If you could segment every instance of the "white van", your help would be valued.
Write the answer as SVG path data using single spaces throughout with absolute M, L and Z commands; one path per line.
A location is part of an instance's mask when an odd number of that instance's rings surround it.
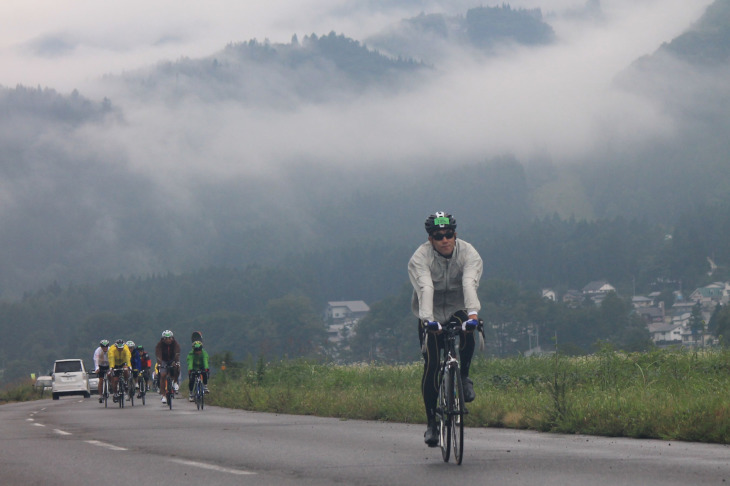
M 55 360 L 52 377 L 52 396 L 53 400 L 58 400 L 60 396 L 67 395 L 82 395 L 86 398 L 90 398 L 90 391 L 88 375 L 84 366 L 83 360 L 79 359 L 67 359 L 63 360 Z

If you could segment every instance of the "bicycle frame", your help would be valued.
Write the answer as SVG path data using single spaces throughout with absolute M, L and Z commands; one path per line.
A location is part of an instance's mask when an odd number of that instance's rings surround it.
M 102 389 L 102 396 L 105 408 L 107 408 L 108 404 L 108 400 L 110 388 L 110 383 L 109 376 L 110 370 L 106 370 L 104 373 Z
M 203 372 L 199 370 L 191 371 L 191 379 L 194 379 L 193 394 L 198 410 L 204 409 L 204 386 L 202 378 L 202 374 Z
M 175 392 L 173 386 L 174 380 L 171 375 L 170 370 L 175 367 L 169 362 L 159 366 L 160 375 L 164 368 L 166 375 L 166 398 L 170 411 L 172 408 L 172 399 L 174 398 Z
M 139 389 L 139 394 L 143 405 L 147 404 L 146 403 L 147 380 L 145 376 L 145 370 L 140 370 L 137 378 L 137 382 Z
M 457 322 L 451 322 L 443 325 L 444 339 L 443 359 L 441 359 L 438 377 L 439 391 L 436 414 L 440 421 L 439 438 L 439 444 L 444 462 L 448 462 L 453 444 L 454 458 L 457 464 L 461 465 L 463 454 L 463 416 L 467 413 L 464 406 L 464 395 L 460 369 L 459 356 L 456 345 L 456 339 L 461 333 L 461 325 Z
M 110 369 L 109 372 L 114 374 L 112 375 L 117 378 L 116 383 L 116 389 L 112 391 L 114 391 L 114 395 L 117 399 L 119 408 L 124 408 L 126 381 L 124 378 L 124 373 L 123 369 Z

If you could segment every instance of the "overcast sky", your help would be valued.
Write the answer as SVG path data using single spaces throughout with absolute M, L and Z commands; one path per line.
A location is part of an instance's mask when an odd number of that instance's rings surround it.
M 171 0 L 107 2 L 92 0 L 5 0 L 0 3 L 0 86 L 13 87 L 19 85 L 51 87 L 65 94 L 76 88 L 84 95 L 95 100 L 107 95 L 125 110 L 129 124 L 103 135 L 128 150 L 133 164 L 150 171 L 168 166 L 223 174 L 269 168 L 281 161 L 316 160 L 324 164 L 338 164 L 347 159 L 370 164 L 415 163 L 429 157 L 482 159 L 509 152 L 524 158 L 546 151 L 555 160 L 579 160 L 605 141 L 624 143 L 671 132 L 672 123 L 657 106 L 611 87 L 613 77 L 638 57 L 651 53 L 692 25 L 712 0 L 602 0 L 603 19 L 597 20 L 575 15 L 587 3 L 583 0 L 514 0 L 511 7 L 540 8 L 556 32 L 558 41 L 549 48 L 516 50 L 485 63 L 455 54 L 447 64 L 440 64 L 430 82 L 407 94 L 387 99 L 362 98 L 343 104 L 329 103 L 305 106 L 288 113 L 267 113 L 240 106 L 185 105 L 185 116 L 150 104 L 136 106 L 97 81 L 102 74 L 117 74 L 164 60 L 205 56 L 220 50 L 228 43 L 253 39 L 289 42 L 292 35 L 335 32 L 361 40 L 405 18 L 424 12 L 464 13 L 468 7 L 503 3 L 474 1 L 398 2 L 409 7 L 392 8 L 392 2 L 353 0 Z M 240 163 L 244 146 L 247 162 L 244 169 Z
M 602 0 L 602 17 L 580 15 L 586 0 L 514 0 L 511 7 L 540 8 L 558 37 L 550 47 L 508 49 L 486 60 L 457 49 L 441 60 L 414 88 L 391 95 L 374 94 L 304 103 L 284 110 L 261 103 L 251 107 L 239 101 L 206 102 L 194 97 L 172 104 L 154 98 L 142 100 L 100 76 L 118 75 L 166 61 L 212 55 L 231 43 L 254 39 L 288 43 L 292 37 L 335 32 L 360 41 L 420 12 L 464 15 L 469 7 L 504 3 L 462 0 L 152 0 L 101 1 L 97 0 L 1 0 L 0 5 L 0 87 L 49 87 L 67 96 L 74 89 L 97 103 L 107 96 L 123 115 L 122 121 L 84 125 L 71 133 L 51 122 L 32 127 L 35 132 L 19 138 L 20 125 L 4 119 L 4 140 L 27 140 L 28 171 L 9 171 L 20 179 L 0 184 L 0 219 L 14 224 L 3 240 L 4 252 L 0 261 L 0 294 L 21 291 L 56 279 L 82 281 L 89 275 L 142 274 L 205 265 L 210 243 L 226 248 L 209 225 L 213 212 L 223 209 L 199 201 L 201 179 L 206 190 L 233 191 L 238 199 L 221 198 L 244 209 L 255 204 L 280 208 L 282 214 L 301 207 L 287 189 L 287 167 L 300 164 L 299 178 L 312 166 L 381 166 L 385 178 L 395 169 L 481 161 L 511 153 L 524 162 L 537 154 L 558 163 L 588 161 L 595 152 L 672 135 L 674 122 L 659 105 L 611 86 L 615 76 L 640 57 L 649 54 L 687 29 L 698 19 L 712 0 Z M 241 181 L 271 189 L 270 201 L 251 200 Z M 263 185 L 251 174 L 275 178 Z M 216 221 L 227 223 L 225 210 Z M 311 185 L 296 179 L 290 184 Z

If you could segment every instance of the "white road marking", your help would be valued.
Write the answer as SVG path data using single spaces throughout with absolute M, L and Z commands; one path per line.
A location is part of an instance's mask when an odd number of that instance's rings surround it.
M 72 435 L 71 433 L 58 429 L 54 429 L 54 432 L 60 435 Z
M 40 423 L 35 422 L 33 423 L 32 424 L 32 425 L 41 427 L 45 427 L 45 425 Z
M 184 465 L 217 471 L 227 473 L 239 475 L 248 475 L 257 474 L 254 472 L 248 471 L 229 468 L 224 467 L 200 462 L 178 459 L 168 459 L 172 462 Z
M 26 421 L 32 422 L 35 420 L 32 418 L 27 418 Z
M 127 449 L 122 447 L 114 446 L 114 445 L 95 440 L 88 440 L 84 442 L 86 442 L 90 444 L 98 446 L 107 448 L 111 450 L 120 451 L 126 451 Z

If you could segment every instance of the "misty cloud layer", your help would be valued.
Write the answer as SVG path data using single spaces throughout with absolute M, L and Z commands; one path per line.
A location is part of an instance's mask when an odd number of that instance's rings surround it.
M 224 58 L 225 47 L 252 40 L 289 45 L 293 36 L 340 34 L 362 42 L 393 30 L 405 19 L 423 14 L 464 15 L 474 2 L 317 0 L 295 4 L 279 0 L 244 2 L 138 1 L 110 4 L 78 0 L 39 7 L 18 0 L 0 4 L 0 87 L 48 87 L 67 97 L 76 89 L 90 103 L 109 108 L 101 118 L 69 124 L 1 115 L 3 155 L 18 162 L 17 170 L 5 167 L 0 188 L 0 222 L 25 231 L 2 239 L 6 247 L 0 296 L 62 276 L 66 280 L 82 280 L 90 275 L 176 271 L 192 266 L 229 261 L 241 263 L 258 249 L 240 249 L 240 242 L 256 241 L 246 228 L 262 227 L 280 250 L 297 250 L 297 237 L 312 231 L 296 212 L 316 205 L 302 200 L 292 186 L 307 183 L 313 193 L 335 200 L 345 189 L 317 185 L 329 171 L 355 170 L 383 176 L 447 170 L 450 165 L 476 163 L 508 154 L 523 162 L 540 158 L 563 166 L 592 159 L 595 151 L 620 150 L 675 136 L 678 115 L 644 90 L 627 90 L 614 80 L 639 58 L 651 54 L 692 25 L 712 0 L 515 1 L 512 8 L 538 9 L 556 34 L 553 42 L 539 46 L 498 44 L 488 56 L 463 45 L 440 44 L 438 54 L 416 73 L 403 77 L 398 85 L 351 91 L 341 72 L 333 69 L 327 79 L 327 95 L 313 99 L 297 94 L 294 80 L 275 70 L 250 71 L 247 98 L 235 92 L 236 84 L 215 86 L 190 78 L 158 76 L 162 67 L 191 60 Z M 278 221 L 241 223 L 242 214 L 263 208 Z M 366 177 L 358 177 L 357 190 L 364 190 Z

